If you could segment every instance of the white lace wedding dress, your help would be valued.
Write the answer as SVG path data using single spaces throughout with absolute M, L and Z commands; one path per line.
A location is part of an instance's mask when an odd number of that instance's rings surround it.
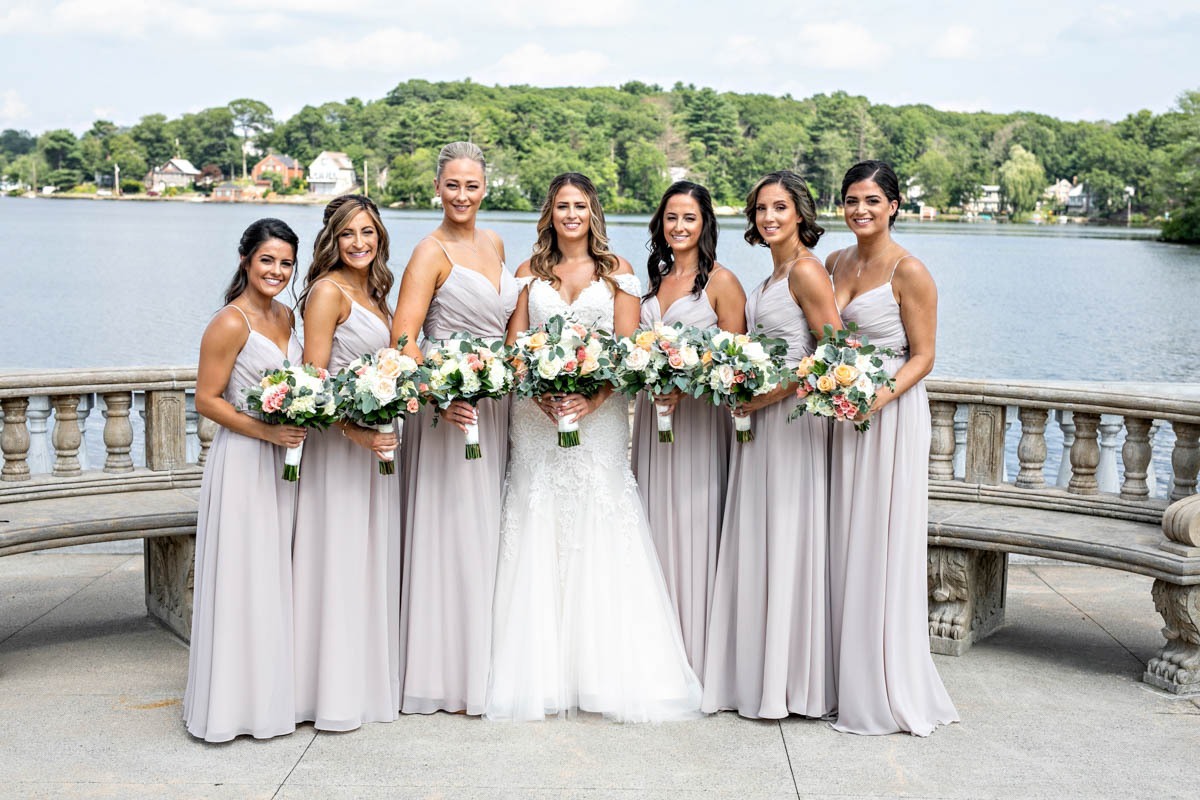
M 500 561 L 495 597 L 492 661 L 485 715 L 490 719 L 541 720 L 547 715 L 570 715 L 577 711 L 598 712 L 611 719 L 630 722 L 672 720 L 698 717 L 702 689 L 686 658 L 678 623 L 667 593 L 627 455 L 629 434 L 627 401 L 617 395 L 580 421 L 580 446 L 559 448 L 555 426 L 531 400 L 514 402 L 510 431 L 511 449 L 503 512 Z M 613 325 L 613 295 L 605 282 L 596 280 L 569 305 L 548 282 L 535 279 L 529 286 L 530 325 L 537 326 L 556 314 L 610 332 Z M 622 290 L 639 296 L 638 279 L 630 275 L 616 278 Z

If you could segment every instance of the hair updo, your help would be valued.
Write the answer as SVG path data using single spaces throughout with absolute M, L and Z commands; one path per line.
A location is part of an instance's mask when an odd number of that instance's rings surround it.
M 867 160 L 858 163 L 851 167 L 846 173 L 842 183 L 841 198 L 844 203 L 849 187 L 855 183 L 866 180 L 876 183 L 889 201 L 901 202 L 898 177 L 890 164 L 880 160 Z M 896 211 L 892 212 L 889 218 L 889 227 L 893 227 L 899 210 L 899 204 Z
M 762 189 L 771 185 L 781 185 L 791 198 L 798 216 L 797 230 L 801 244 L 810 248 L 816 245 L 825 231 L 816 221 L 816 212 L 815 203 L 806 182 L 800 175 L 790 170 L 779 170 L 764 176 L 749 192 L 746 199 L 745 214 L 748 224 L 743 238 L 751 245 L 767 245 L 757 228 L 756 217 L 757 198 Z
M 445 145 L 440 151 L 437 159 L 436 174 L 436 179 L 440 180 L 446 165 L 452 161 L 462 159 L 470 160 L 476 162 L 486 177 L 486 161 L 481 148 L 471 142 L 457 141 Z

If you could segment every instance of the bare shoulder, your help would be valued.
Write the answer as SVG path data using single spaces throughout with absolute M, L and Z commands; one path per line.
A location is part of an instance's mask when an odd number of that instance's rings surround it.
M 203 343 L 213 345 L 222 349 L 229 347 L 240 349 L 249 337 L 248 323 L 239 310 L 231 306 L 227 306 L 215 314 L 206 327 L 203 337 Z
M 612 274 L 617 275 L 633 274 L 634 272 L 633 268 L 629 261 L 623 257 L 619 256 L 616 256 L 617 262 L 617 266 Z
M 337 283 L 335 279 L 326 277 L 318 280 L 313 283 L 308 293 L 306 304 L 310 306 L 314 304 L 324 307 L 333 305 L 340 308 L 342 304 L 346 299 L 344 291 Z
M 516 277 L 532 277 L 533 274 L 529 260 L 524 260 L 518 267 L 515 273 Z
M 930 287 L 934 285 L 933 277 L 924 263 L 918 258 L 906 252 L 897 263 L 892 278 L 892 283 L 898 283 L 903 287 L 919 288 L 925 286 Z
M 489 239 L 495 247 L 503 260 L 505 254 L 504 243 L 499 234 L 490 229 L 479 229 L 481 233 Z
M 830 252 L 825 259 L 825 268 L 827 273 L 831 273 L 846 249 L 841 249 Z
M 733 271 L 725 267 L 718 262 L 714 264 L 709 277 L 709 285 L 719 291 L 727 291 L 733 289 L 742 290 L 742 285 L 740 281 Z
M 795 285 L 806 285 L 818 281 L 826 285 L 830 284 L 829 271 L 817 260 L 806 258 L 802 258 L 793 265 L 789 273 L 789 282 Z
M 431 235 L 423 238 L 416 243 L 405 269 L 417 268 L 421 269 L 438 268 L 449 265 L 449 258 L 438 241 Z

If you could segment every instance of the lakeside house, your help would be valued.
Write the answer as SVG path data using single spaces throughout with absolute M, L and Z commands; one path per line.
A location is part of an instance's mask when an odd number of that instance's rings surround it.
M 162 192 L 169 187 L 177 187 L 190 190 L 201 173 L 189 160 L 181 158 L 172 158 L 161 167 L 153 168 L 147 175 L 144 180 L 148 191 Z
M 1070 193 L 1073 188 L 1072 182 L 1062 177 L 1055 183 L 1045 188 L 1043 196 L 1053 208 L 1059 209 L 1067 206 Z
M 1065 203 L 1067 214 L 1071 216 L 1087 216 L 1091 210 L 1092 206 L 1092 199 L 1083 182 L 1080 182 L 1072 187 L 1069 192 Z
M 348 192 L 358 184 L 353 164 L 345 152 L 322 151 L 309 166 L 308 175 L 309 192 L 317 195 L 336 196 Z
M 286 155 L 270 153 L 255 164 L 251 170 L 250 176 L 256 182 L 264 179 L 264 173 L 274 173 L 281 176 L 286 187 L 294 180 L 301 179 L 305 176 L 305 168 L 295 159 Z
M 997 214 L 1001 212 L 1002 208 L 1000 193 L 1000 186 L 996 184 L 984 184 L 979 186 L 979 193 L 976 197 L 964 204 L 963 208 L 965 212 L 976 214 Z

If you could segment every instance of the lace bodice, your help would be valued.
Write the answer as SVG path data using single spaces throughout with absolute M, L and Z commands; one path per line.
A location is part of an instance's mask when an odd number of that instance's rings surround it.
M 567 303 L 548 281 L 526 277 L 517 279 L 522 287 L 529 285 L 529 323 L 531 328 L 543 325 L 551 316 L 560 315 L 572 322 L 578 322 L 588 327 L 611 332 L 613 328 L 613 318 L 614 296 L 607 283 L 600 279 L 595 280 L 582 291 L 573 303 Z M 640 296 L 640 282 L 636 276 L 628 274 L 613 276 L 619 288 L 623 291 L 636 297 Z

